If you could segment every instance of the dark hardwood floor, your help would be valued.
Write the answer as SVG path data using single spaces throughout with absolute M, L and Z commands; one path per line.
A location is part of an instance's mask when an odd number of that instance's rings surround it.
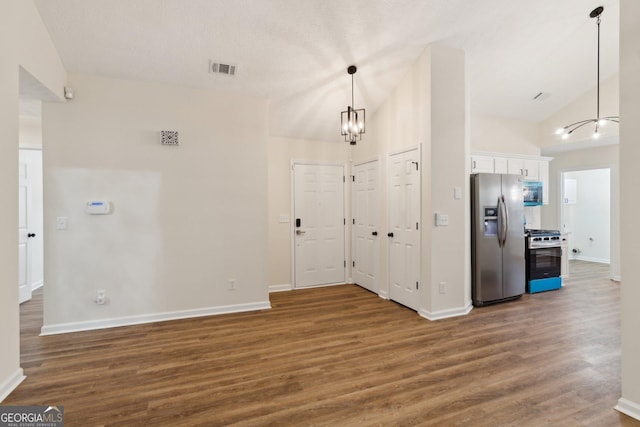
M 21 307 L 22 337 L 22 365 L 28 378 L 2 403 L 6 405 L 64 405 L 66 426 L 215 425 L 316 425 L 349 426 L 385 425 L 482 426 L 636 426 L 640 423 L 612 409 L 620 395 L 620 285 L 608 280 L 606 269 L 586 263 L 572 263 L 572 277 L 561 290 L 526 296 L 517 301 L 475 309 L 467 316 L 433 322 L 421 318 L 414 312 L 353 285 L 338 286 L 271 294 L 273 310 L 217 316 L 44 337 L 38 336 L 42 320 L 41 293 Z

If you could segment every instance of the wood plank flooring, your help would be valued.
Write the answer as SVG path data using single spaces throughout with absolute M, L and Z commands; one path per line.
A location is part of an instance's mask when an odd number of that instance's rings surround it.
M 416 313 L 352 284 L 271 294 L 272 310 L 235 314 L 43 337 L 37 336 L 42 322 L 41 294 L 21 307 L 22 337 L 22 365 L 28 378 L 4 401 L 3 405 L 64 404 L 66 426 L 200 425 L 205 426 L 321 425 L 342 426 L 394 425 L 403 426 L 639 426 L 639 422 L 612 409 L 620 395 L 620 346 L 619 285 L 607 279 L 607 270 L 588 263 L 572 262 L 571 278 L 561 290 L 533 295 L 512 302 L 475 309 L 467 316 L 433 322 L 420 318 Z

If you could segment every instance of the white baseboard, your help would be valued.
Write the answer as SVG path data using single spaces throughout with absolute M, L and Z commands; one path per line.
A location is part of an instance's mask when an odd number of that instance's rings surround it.
M 41 280 L 37 282 L 32 284 L 32 291 L 34 291 L 42 287 L 44 283 L 43 280 Z
M 573 259 L 582 261 L 600 263 L 606 264 L 610 264 L 610 260 L 608 259 L 604 259 L 591 257 L 587 257 L 578 255 L 573 258 Z
M 621 397 L 618 401 L 617 405 L 613 408 L 620 412 L 638 420 L 640 420 L 640 404 L 631 401 L 627 399 Z
M 87 321 L 83 322 L 63 323 L 43 326 L 41 330 L 40 336 L 92 330 L 157 322 L 216 315 L 270 309 L 271 306 L 269 301 L 206 308 L 140 315 Z
M 437 320 L 466 315 L 472 310 L 473 306 L 471 302 L 468 302 L 466 307 L 455 308 L 433 312 L 426 310 L 421 308 L 418 312 L 420 316 L 432 321 Z
M 269 285 L 269 293 L 274 292 L 276 292 L 291 291 L 293 288 L 291 284 L 280 284 L 276 285 Z
M 26 378 L 22 368 L 18 368 L 13 375 L 1 384 L 0 385 L 0 402 L 4 401 L 5 398 Z
M 337 282 L 335 283 L 328 283 L 324 284 L 312 285 L 303 286 L 295 287 L 292 284 L 292 290 L 310 289 L 317 288 L 335 286 L 343 286 L 347 284 L 344 282 Z
M 378 295 L 381 298 L 387 300 L 389 300 L 389 296 L 387 291 L 383 290 L 379 290 Z

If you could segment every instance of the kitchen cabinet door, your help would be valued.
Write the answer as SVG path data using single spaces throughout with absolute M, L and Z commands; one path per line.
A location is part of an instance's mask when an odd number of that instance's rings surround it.
M 524 159 L 523 164 L 523 169 L 524 173 L 523 174 L 526 180 L 530 180 L 535 181 L 539 180 L 539 160 Z
M 519 175 L 524 176 L 524 160 L 519 158 L 508 158 L 507 160 L 508 174 Z
M 471 158 L 471 173 L 494 173 L 494 158 L 489 156 L 472 155 Z
M 523 176 L 525 180 L 536 181 L 539 179 L 539 164 L 538 160 L 517 158 L 508 158 L 507 161 L 507 168 L 509 174 L 519 175 Z
M 508 174 L 508 159 L 504 157 L 495 157 L 494 160 L 494 173 L 499 174 Z

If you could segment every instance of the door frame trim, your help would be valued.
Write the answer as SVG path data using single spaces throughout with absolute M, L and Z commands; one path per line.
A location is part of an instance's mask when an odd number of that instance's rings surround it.
M 343 218 L 346 218 L 348 198 L 346 182 L 347 171 L 347 167 L 346 163 L 337 161 L 334 162 L 328 161 L 306 160 L 300 159 L 291 159 L 289 171 L 290 175 L 290 263 L 291 290 L 325 286 L 330 286 L 334 284 L 326 284 L 311 286 L 297 287 L 295 271 L 295 207 L 295 174 L 294 169 L 296 165 L 340 166 L 343 170 L 343 175 L 346 179 L 343 183 Z M 351 228 L 350 223 L 345 225 L 343 232 L 343 244 L 345 259 L 349 267 L 351 264 L 351 250 L 347 251 L 348 245 L 348 239 L 351 234 Z M 343 274 L 343 282 L 347 284 L 347 268 L 345 267 Z

